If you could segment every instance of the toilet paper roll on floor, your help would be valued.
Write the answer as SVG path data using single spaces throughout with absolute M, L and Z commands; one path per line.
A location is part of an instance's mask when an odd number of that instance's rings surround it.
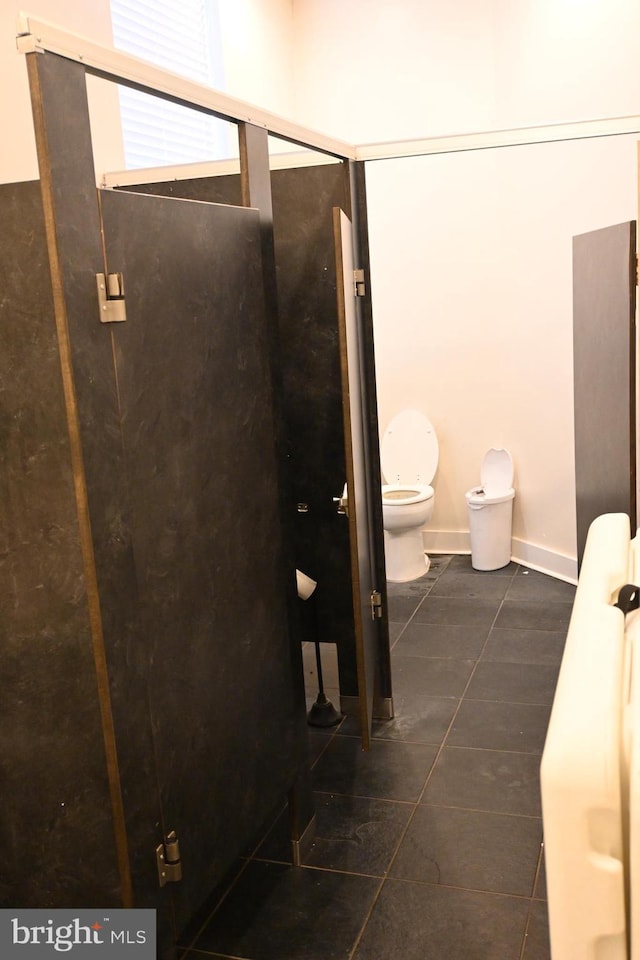
M 313 593 L 317 585 L 317 582 L 296 568 L 296 577 L 298 597 L 306 601 Z

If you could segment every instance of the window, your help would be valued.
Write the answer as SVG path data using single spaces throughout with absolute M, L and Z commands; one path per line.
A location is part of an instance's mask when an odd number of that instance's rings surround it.
M 216 0 L 128 0 L 111 0 L 111 9 L 114 43 L 117 48 L 202 84 L 221 89 L 223 78 L 218 13 Z M 228 124 L 194 110 L 121 86 L 119 90 L 126 163 L 128 168 L 146 167 L 213 160 L 228 155 Z

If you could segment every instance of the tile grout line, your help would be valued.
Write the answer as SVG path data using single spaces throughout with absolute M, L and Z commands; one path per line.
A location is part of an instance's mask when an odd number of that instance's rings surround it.
M 509 578 L 509 583 L 500 602 L 469 676 L 450 722 L 441 740 L 429 769 L 422 789 L 416 802 L 412 804 L 413 809 L 395 847 L 380 884 L 353 948 L 349 955 L 350 960 L 355 954 L 392 868 L 402 844 L 421 804 L 436 766 L 443 752 L 447 738 L 454 724 L 467 691 L 487 646 L 490 637 L 511 588 L 522 567 L 521 563 L 517 564 L 513 573 Z M 530 897 L 521 897 L 528 901 L 527 913 L 522 936 L 522 944 L 518 960 L 523 959 L 536 884 L 540 868 L 542 849 L 541 844 Z M 441 575 L 450 566 L 447 564 L 418 604 L 398 635 L 391 648 L 392 651 L 426 599 L 432 592 Z M 541 817 L 532 817 L 533 819 L 541 821 Z
M 526 920 L 523 935 L 519 960 L 525 960 L 526 950 L 529 932 L 529 928 L 532 916 L 533 906 L 536 901 L 535 894 L 536 889 L 542 867 L 543 860 L 544 844 L 541 842 L 539 854 L 530 897 L 528 906 Z
M 445 565 L 443 565 L 443 569 L 439 571 L 438 576 L 433 579 L 428 589 L 416 605 L 412 613 L 404 624 L 399 634 L 390 646 L 390 653 L 393 651 L 405 630 L 414 619 L 419 609 L 422 605 L 427 597 L 431 594 L 433 588 L 438 581 L 440 577 L 448 568 L 452 559 L 450 557 Z M 387 603 L 389 606 L 389 597 Z M 400 622 L 398 621 L 389 621 L 392 622 Z
M 383 876 L 378 890 L 352 950 L 349 955 L 351 960 L 357 950 L 370 918 L 381 894 L 385 883 L 396 859 L 400 848 L 414 819 L 428 785 L 433 772 L 444 747 L 445 742 L 457 715 L 464 696 L 488 640 L 489 635 L 494 626 L 509 588 L 508 586 L 500 603 L 474 666 L 468 679 L 452 718 L 445 732 L 427 773 L 423 787 L 418 796 L 417 800 L 413 805 L 413 809 L 395 847 Z M 395 642 L 394 646 L 424 601 L 438 581 L 440 574 L 431 587 L 419 603 Z M 519 569 L 519 564 L 511 578 L 511 584 Z
M 466 694 L 488 642 L 490 634 L 494 628 L 507 595 L 520 567 L 519 564 L 510 579 L 510 583 L 506 590 L 504 595 L 500 602 L 494 617 L 487 631 L 486 636 L 463 690 L 458 700 L 458 704 L 454 712 L 450 722 L 443 736 L 437 753 L 429 772 L 418 801 L 420 803 L 428 786 L 433 771 L 444 749 L 446 741 L 454 725 Z
M 414 817 L 420 797 L 419 795 L 418 801 L 412 803 L 412 809 L 404 828 L 401 832 L 383 875 L 375 895 L 351 950 L 349 954 L 349 960 L 353 958 L 357 951 L 384 887 L 385 883 L 389 876 L 389 872 L 394 862 L 401 844 Z M 415 616 L 418 610 L 437 582 L 443 570 L 433 582 L 416 607 L 390 649 L 392 651 L 406 628 Z M 429 771 L 433 768 L 434 760 L 430 766 Z M 450 560 L 444 568 L 445 570 L 449 566 Z

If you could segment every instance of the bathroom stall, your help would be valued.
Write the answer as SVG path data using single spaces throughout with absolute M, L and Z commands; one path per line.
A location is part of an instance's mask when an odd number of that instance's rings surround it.
M 300 646 L 294 633 L 295 565 L 282 509 L 276 401 L 271 365 L 259 211 L 95 189 L 84 66 L 45 52 L 28 56 L 42 181 L 1 186 L 2 486 L 0 568 L 4 583 L 2 737 L 4 768 L 0 902 L 4 907 L 145 906 L 157 908 L 160 955 L 172 956 L 173 944 L 232 864 L 288 798 L 291 814 L 292 857 L 298 855 L 313 817 L 307 758 L 307 730 Z
M 310 601 L 300 608 L 301 638 L 336 645 L 342 713 L 359 717 L 362 737 L 367 745 L 372 717 L 387 719 L 393 715 L 380 484 L 380 468 L 366 217 L 366 197 L 363 165 L 308 151 L 283 152 L 283 141 L 269 138 L 270 187 L 277 291 L 278 354 L 276 364 L 280 378 L 287 467 L 285 509 L 292 522 L 296 565 L 319 584 Z M 212 163 L 201 171 L 182 168 L 155 169 L 153 180 L 145 180 L 145 170 L 106 174 L 105 183 L 114 189 L 234 205 L 243 203 L 241 174 L 219 170 L 228 165 Z M 357 276 L 349 252 L 355 246 L 359 253 Z M 360 502 L 350 511 L 349 491 L 357 491 Z M 350 257 L 344 280 L 345 255 Z M 346 483 L 347 501 L 342 500 Z
M 100 65 L 100 49 L 70 56 L 48 48 L 40 33 L 22 38 L 30 80 L 41 180 L 0 186 L 2 499 L 0 510 L 0 565 L 7 601 L 2 627 L 6 688 L 0 715 L 6 784 L 0 828 L 3 843 L 2 906 L 144 906 L 157 908 L 160 956 L 171 958 L 176 941 L 231 866 L 287 800 L 294 863 L 314 831 L 301 648 L 304 606 L 295 593 L 295 566 L 318 578 L 317 624 L 325 639 L 338 645 L 345 705 L 359 715 L 366 748 L 373 713 L 391 709 L 383 556 L 379 486 L 370 479 L 378 455 L 367 260 L 353 261 L 367 234 L 361 170 L 342 156 L 314 194 L 309 178 L 327 173 L 293 171 L 279 201 L 271 189 L 266 129 L 238 119 L 241 154 L 240 203 L 193 201 L 139 191 L 96 189 L 85 74 L 119 79 L 120 54 L 115 67 Z M 322 209 L 318 228 L 303 208 L 310 193 Z M 296 229 L 314 239 L 304 248 L 296 239 Z M 294 413 L 309 429 L 295 433 Z M 333 218 L 347 220 L 333 236 Z

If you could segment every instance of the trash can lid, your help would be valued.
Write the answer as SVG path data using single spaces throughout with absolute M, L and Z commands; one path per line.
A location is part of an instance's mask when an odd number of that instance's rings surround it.
M 505 448 L 490 448 L 486 453 L 482 462 L 480 474 L 481 484 L 485 492 L 488 496 L 504 493 L 512 487 L 513 479 L 513 465 L 510 453 Z
M 483 487 L 476 487 L 466 492 L 465 496 L 467 504 L 471 510 L 479 510 L 487 506 L 513 500 L 515 496 L 515 490 L 511 488 L 497 492 L 487 493 Z

